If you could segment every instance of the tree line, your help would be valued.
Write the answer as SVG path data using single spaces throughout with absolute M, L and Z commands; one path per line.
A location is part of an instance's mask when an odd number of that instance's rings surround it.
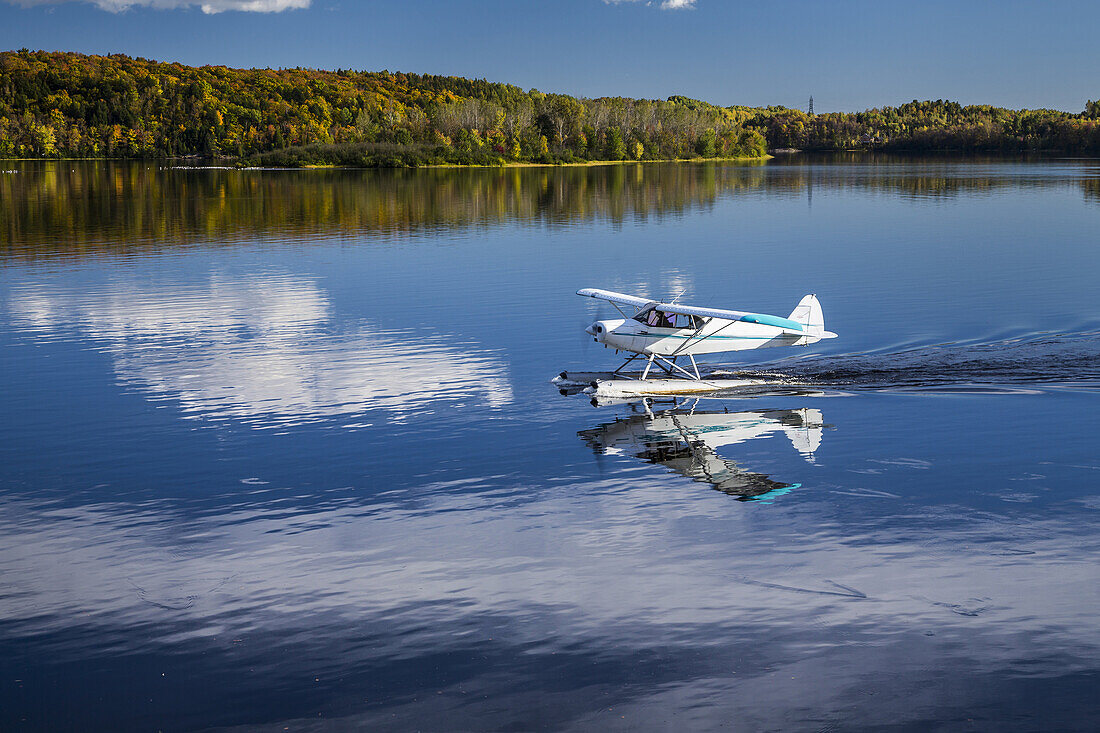
M 302 69 L 233 69 L 215 66 L 194 67 L 120 55 L 100 56 L 25 50 L 0 53 L 0 158 L 154 158 L 188 156 L 235 159 L 243 163 L 295 166 L 309 164 L 408 166 L 427 164 L 482 164 L 760 157 L 771 147 L 809 150 L 1036 151 L 1100 154 L 1100 101 L 1088 101 L 1082 114 L 1050 110 L 1014 110 L 940 100 L 917 102 L 854 113 L 811 114 L 784 107 L 723 107 L 680 96 L 657 101 L 616 97 L 590 99 L 523 89 L 513 85 L 435 75 Z
M 270 164 L 335 163 L 374 165 L 412 165 L 424 163 L 495 164 L 512 161 L 561 162 L 596 160 L 648 160 L 705 157 L 761 157 L 767 146 L 760 132 L 743 125 L 751 114 L 682 98 L 657 101 L 622 98 L 585 99 L 478 80 L 419 74 L 291 69 L 233 69 L 209 66 L 193 67 L 119 55 L 101 56 L 23 50 L 0 53 L 0 157 L 228 157 Z
M 1088 101 L 1083 112 L 1076 114 L 1053 110 L 1012 110 L 985 105 L 962 106 L 957 102 L 941 100 L 914 102 L 856 113 L 831 113 L 811 115 L 799 110 L 777 107 L 760 111 L 746 124 L 765 135 L 771 147 L 828 151 L 872 148 L 893 151 L 1021 152 L 1036 151 L 1090 154 L 1100 154 L 1100 101 Z

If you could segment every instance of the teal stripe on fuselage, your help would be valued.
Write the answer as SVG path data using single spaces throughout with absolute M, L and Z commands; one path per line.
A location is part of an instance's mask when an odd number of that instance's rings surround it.
M 801 324 L 788 318 L 763 314 L 747 314 L 739 319 L 740 321 L 760 324 L 801 331 L 805 330 Z

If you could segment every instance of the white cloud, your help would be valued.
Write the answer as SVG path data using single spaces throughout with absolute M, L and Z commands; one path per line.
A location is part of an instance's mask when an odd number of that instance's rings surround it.
M 656 5 L 662 9 L 667 10 L 673 10 L 694 9 L 696 0 L 663 0 L 657 3 L 652 0 L 645 0 L 644 4 L 648 6 Z M 605 4 L 609 4 L 632 3 L 639 2 L 642 0 L 604 0 Z
M 106 11 L 118 13 L 137 7 L 146 7 L 158 9 L 174 9 L 198 6 L 205 14 L 215 14 L 227 11 L 270 13 L 280 12 L 290 9 L 302 9 L 310 7 L 312 0 L 209 0 L 205 3 L 194 0 L 85 0 Z M 74 0 L 16 0 L 18 4 L 26 6 L 51 5 Z

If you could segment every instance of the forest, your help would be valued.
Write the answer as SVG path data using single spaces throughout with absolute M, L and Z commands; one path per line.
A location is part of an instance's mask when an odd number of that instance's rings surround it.
M 544 163 L 764 156 L 767 144 L 759 131 L 743 125 L 753 112 L 676 97 L 663 101 L 616 98 L 582 99 L 480 80 L 416 74 L 295 69 L 233 69 L 211 66 L 193 67 L 119 55 L 99 56 L 24 50 L 0 53 L 0 157 L 228 157 L 253 163 L 276 165 L 325 164 L 376 165 Z
M 855 113 L 833 113 L 810 115 L 799 110 L 769 107 L 745 123 L 763 134 L 771 148 L 792 148 L 822 151 L 868 149 L 917 152 L 1042 152 L 1100 154 L 1100 102 L 1088 101 L 1083 112 L 1076 114 L 1053 110 L 1012 110 L 985 105 L 964 106 L 952 101 L 914 101 L 895 107 L 886 107 Z
M 1050 110 L 1011 110 L 939 100 L 910 103 L 855 113 L 810 114 L 785 107 L 720 106 L 680 96 L 651 100 L 610 97 L 591 99 L 522 89 L 514 85 L 453 77 L 390 72 L 301 69 L 234 69 L 218 66 L 197 67 L 118 55 L 101 56 L 24 50 L 0 53 L 0 158 L 220 158 L 246 165 L 294 166 L 327 165 L 404 167 L 431 164 L 483 165 L 763 157 L 768 149 L 849 150 L 1100 153 L 1100 102 L 1089 101 L 1081 114 Z

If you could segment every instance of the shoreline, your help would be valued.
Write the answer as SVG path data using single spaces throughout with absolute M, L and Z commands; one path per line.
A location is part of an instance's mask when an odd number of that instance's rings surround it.
M 775 156 L 769 154 L 758 157 L 724 157 L 702 158 L 672 159 L 622 160 L 617 161 L 603 160 L 548 163 L 514 161 L 504 163 L 500 165 L 474 164 L 430 164 L 416 167 L 421 168 L 525 168 L 542 167 L 587 167 L 660 163 L 696 163 L 719 162 L 754 162 L 770 160 Z M 337 168 L 342 166 L 327 166 Z
M 964 158 L 984 157 L 1018 159 L 1024 157 L 1063 159 L 1098 160 L 1100 156 L 1073 154 L 1062 151 L 1047 150 L 1011 151 L 962 151 L 958 150 L 872 149 L 855 148 L 843 150 L 826 150 L 802 149 L 792 152 L 776 149 L 761 157 L 728 157 L 630 160 L 613 161 L 603 160 L 542 163 L 538 162 L 512 161 L 496 164 L 474 164 L 442 163 L 413 166 L 349 166 L 333 164 L 309 164 L 298 166 L 256 166 L 236 165 L 232 158 L 121 158 L 99 157 L 61 158 L 0 158 L 0 173 L 15 173 L 19 171 L 1 169 L 6 164 L 32 162 L 108 162 L 147 163 L 160 166 L 168 164 L 173 168 L 239 170 L 398 170 L 433 169 L 485 169 L 595 167 L 640 164 L 653 164 L 758 163 L 778 158 L 789 159 L 808 156 L 866 154 L 896 155 L 902 157 Z
M 291 170 L 324 169 L 376 170 L 393 169 L 411 170 L 419 168 L 454 169 L 474 168 L 482 169 L 551 167 L 587 167 L 659 163 L 755 162 L 765 161 L 775 157 L 770 154 L 758 157 L 725 157 L 669 159 L 623 160 L 618 161 L 601 160 L 545 163 L 538 162 L 512 161 L 499 164 L 475 164 L 443 163 L 404 167 L 384 166 L 346 166 L 334 164 L 309 164 L 295 167 L 283 166 L 236 166 L 229 159 L 157 158 L 120 158 L 98 157 L 66 158 L 0 158 L 0 163 L 17 162 L 113 162 L 144 162 L 160 164 L 175 162 L 182 163 L 194 160 L 197 164 L 201 159 L 202 165 L 178 165 L 174 167 L 199 169 L 212 168 L 231 170 Z

